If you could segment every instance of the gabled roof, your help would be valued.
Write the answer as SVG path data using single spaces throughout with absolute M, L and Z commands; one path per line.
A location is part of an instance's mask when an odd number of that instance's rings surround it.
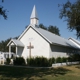
M 77 40 L 73 38 L 69 38 L 68 40 L 70 40 L 70 39 L 76 43 L 76 44 L 80 45 L 80 42 Z
M 11 39 L 9 43 L 6 45 L 8 46 L 12 43 L 13 43 L 17 46 L 25 47 L 24 46 L 24 44 L 20 41 L 15 39 Z
M 38 19 L 37 13 L 35 5 L 34 5 L 31 16 L 30 18 L 37 18 Z
M 36 25 L 29 25 L 26 29 L 20 36 L 18 39 L 19 41 L 21 37 L 22 39 L 22 35 L 23 37 L 24 35 L 30 27 L 35 30 L 38 34 L 51 44 L 58 45 L 60 45 L 70 47 L 79 49 L 77 46 L 70 41 L 61 37 L 50 32 L 46 30 L 40 28 Z

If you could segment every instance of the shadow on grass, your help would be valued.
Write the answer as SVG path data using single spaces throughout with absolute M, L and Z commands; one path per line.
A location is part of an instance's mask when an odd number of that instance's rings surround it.
M 80 64 L 76 66 L 76 68 L 80 69 Z
M 64 75 L 69 71 L 71 70 L 69 70 L 61 67 L 59 68 L 28 68 L 16 67 L 4 66 L 0 66 L 0 75 L 11 78 L 19 78 L 19 80 L 22 80 L 22 78 L 26 78 L 26 80 L 35 80 L 31 78 L 38 77 L 39 78 L 42 80 L 47 80 L 45 79 L 41 79 L 44 75 L 45 76 L 48 75 L 52 76 L 56 76 L 56 77 L 60 75 Z

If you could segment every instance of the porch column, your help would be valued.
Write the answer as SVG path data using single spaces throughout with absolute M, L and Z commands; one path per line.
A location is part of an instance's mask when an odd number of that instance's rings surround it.
M 3 66 L 4 64 L 4 52 L 3 54 Z
M 11 48 L 11 44 L 9 47 L 9 57 L 10 59 Z
M 16 57 L 17 55 L 18 49 L 16 45 Z

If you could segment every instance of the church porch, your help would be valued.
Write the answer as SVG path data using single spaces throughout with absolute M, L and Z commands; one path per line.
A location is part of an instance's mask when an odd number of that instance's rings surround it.
M 17 57 L 21 56 L 22 52 L 24 48 L 24 47 L 23 43 L 18 40 L 14 39 L 11 39 L 9 43 L 6 45 L 9 46 L 9 54 L 10 56 L 11 52 L 14 52 L 16 54 L 16 58 Z

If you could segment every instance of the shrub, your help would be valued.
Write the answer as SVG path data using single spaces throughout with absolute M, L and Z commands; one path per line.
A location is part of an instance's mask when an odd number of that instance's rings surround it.
M 25 59 L 22 57 L 17 57 L 13 60 L 13 64 L 16 65 L 25 65 L 26 63 L 25 64 Z
M 80 54 L 77 55 L 77 60 L 80 61 Z
M 53 57 L 49 59 L 49 63 L 50 67 L 54 62 L 55 64 L 55 58 Z
M 49 65 L 49 60 L 47 58 L 43 57 L 37 57 L 33 58 L 27 58 L 27 63 L 29 66 L 42 67 L 48 67 Z
M 34 64 L 35 60 L 32 56 L 32 58 L 27 58 L 27 65 L 30 66 L 34 66 L 35 62 Z
M 73 54 L 68 57 L 68 61 L 80 61 L 80 54 Z
M 56 63 L 62 63 L 62 58 L 61 57 L 57 57 L 56 59 Z
M 72 61 L 79 61 L 80 59 L 80 55 L 79 54 L 75 54 L 73 55 L 72 56 Z
M 6 58 L 6 64 L 10 64 L 11 60 L 10 58 Z
M 62 62 L 66 62 L 67 60 L 67 58 L 66 57 L 62 57 Z
M 41 62 L 41 66 L 46 67 L 50 66 L 49 65 L 49 62 L 47 58 L 43 57 L 40 59 L 42 59 Z
M 68 57 L 67 60 L 68 62 L 72 62 L 72 58 L 70 57 Z
M 42 59 L 40 57 L 36 57 L 34 63 L 36 64 L 33 66 L 40 66 L 41 68 L 42 62 L 41 64 Z

